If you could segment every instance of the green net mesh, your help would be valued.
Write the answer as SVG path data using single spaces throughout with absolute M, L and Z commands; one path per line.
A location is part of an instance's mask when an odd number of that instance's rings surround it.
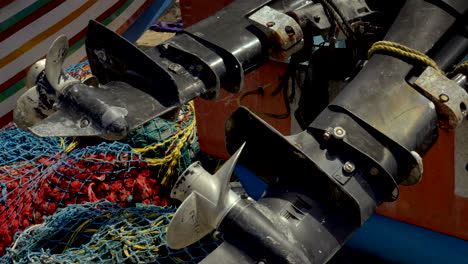
M 9 253 L 2 260 L 6 262 L 25 263 L 173 263 L 197 263 L 218 246 L 219 242 L 210 235 L 190 246 L 181 250 L 172 250 L 167 247 L 165 241 L 165 231 L 176 209 L 169 207 L 160 207 L 151 205 L 128 208 L 122 208 L 116 204 L 105 201 L 103 202 L 69 206 L 52 216 L 45 219 L 44 223 L 29 228 L 19 235 Z
M 177 176 L 197 158 L 199 150 L 195 126 L 195 117 L 193 105 L 189 104 L 182 108 L 176 121 L 172 122 L 156 118 L 133 132 L 125 139 L 119 142 L 107 142 L 99 139 L 47 138 L 38 138 L 25 131 L 19 129 L 12 123 L 0 130 L 0 256 L 4 255 L 7 248 L 13 244 L 15 233 L 20 232 L 33 225 L 41 224 L 47 216 L 54 215 L 56 211 L 69 205 L 106 200 L 118 207 L 134 207 L 137 203 L 164 206 L 169 204 L 168 193 Z M 67 71 L 77 78 L 83 80 L 89 73 L 89 64 L 82 63 Z M 57 225 L 61 225 L 68 220 L 62 215 Z M 62 237 L 67 232 L 74 233 L 73 229 L 63 229 Z M 14 249 L 22 250 L 19 243 Z M 44 240 L 51 239 L 45 236 Z
M 199 149 L 196 133 L 194 107 L 191 102 L 181 108 L 177 121 L 171 122 L 158 118 L 147 124 L 131 132 L 124 142 L 132 146 L 134 151 L 142 155 L 150 166 L 154 166 L 159 168 L 156 178 L 161 179 L 161 184 L 165 186 L 171 186 L 177 177 L 166 177 L 174 174 L 178 175 L 184 171 L 187 166 L 192 163 L 193 157 L 197 156 Z M 147 142 L 155 142 L 150 144 Z

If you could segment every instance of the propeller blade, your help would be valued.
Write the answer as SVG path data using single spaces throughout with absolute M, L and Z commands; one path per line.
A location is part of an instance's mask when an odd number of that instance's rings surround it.
M 196 242 L 211 232 L 214 228 L 211 224 L 207 214 L 204 213 L 211 210 L 216 206 L 204 197 L 193 191 L 184 201 L 174 215 L 169 226 L 166 236 L 167 245 L 173 249 L 181 249 Z
M 71 82 L 78 82 L 77 80 L 69 76 L 64 73 L 62 67 L 68 52 L 69 47 L 68 43 L 68 39 L 65 35 L 61 35 L 54 41 L 49 49 L 48 53 L 46 57 L 45 71 L 46 77 L 50 84 L 56 91 L 61 92 L 66 85 Z
M 45 59 L 41 59 L 32 65 L 30 69 L 28 71 L 26 79 L 26 87 L 31 88 L 35 86 L 38 80 L 39 75 L 45 70 L 46 61 Z
M 243 144 L 230 159 L 213 175 L 209 173 L 203 168 L 199 162 L 192 164 L 178 179 L 171 192 L 171 197 L 183 201 L 182 205 L 178 209 L 168 228 L 166 239 L 169 247 L 175 249 L 179 249 L 190 245 L 199 240 L 218 227 L 224 217 L 229 211 L 240 199 L 239 195 L 230 190 L 229 181 L 236 163 L 244 146 Z
M 229 186 L 230 179 L 235 167 L 236 163 L 240 156 L 245 145 L 245 143 L 243 143 L 239 149 L 233 154 L 229 160 L 225 162 L 221 168 L 215 173 L 215 175 L 219 182 L 220 190 L 218 197 L 218 200 L 224 197 L 226 197 L 227 194 L 230 189 L 230 184 Z
M 17 100 L 15 108 L 13 112 L 14 121 L 19 128 L 26 130 L 31 126 L 41 121 L 43 118 L 36 110 L 38 107 L 40 101 L 39 99 L 39 95 L 36 89 L 36 85 L 30 88 Z

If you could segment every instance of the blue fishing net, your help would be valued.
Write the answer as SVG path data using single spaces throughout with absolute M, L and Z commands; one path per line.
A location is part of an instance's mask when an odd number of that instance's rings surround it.
M 103 201 L 98 203 L 88 203 L 80 205 L 71 205 L 52 216 L 45 219 L 44 223 L 31 227 L 17 237 L 13 248 L 9 249 L 8 254 L 1 259 L 2 263 L 55 263 L 198 263 L 221 243 L 210 234 L 198 242 L 181 250 L 172 250 L 167 247 L 165 241 L 165 234 L 169 223 L 175 211 L 173 207 L 139 206 L 131 208 L 123 208 L 113 203 Z
M 30 162 L 51 153 L 58 153 L 62 151 L 60 144 L 60 140 L 56 138 L 37 138 L 28 132 L 18 129 L 14 124 L 10 124 L 0 130 L 0 161 L 3 166 L 19 164 L 25 162 Z M 54 158 L 51 154 L 50 158 Z

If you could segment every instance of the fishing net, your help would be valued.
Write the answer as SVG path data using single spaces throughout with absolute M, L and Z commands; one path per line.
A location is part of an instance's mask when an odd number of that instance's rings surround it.
M 196 126 L 193 102 L 181 108 L 176 122 L 171 122 L 158 118 L 135 130 L 123 141 L 133 147 L 134 152 L 142 155 L 150 166 L 159 168 L 157 172 L 156 177 L 161 180 L 162 186 L 171 186 L 177 178 L 170 175 L 179 175 L 189 166 L 200 151 L 196 134 Z
M 65 70 L 66 73 L 76 79 L 82 81 L 91 76 L 91 68 L 89 63 L 87 60 L 78 64 L 72 65 Z
M 193 105 L 189 104 L 182 108 L 176 121 L 172 122 L 156 118 L 132 133 L 125 139 L 120 142 L 107 142 L 97 139 L 80 140 L 71 138 L 37 138 L 25 131 L 19 129 L 12 123 L 0 130 L 0 257 L 5 253 L 5 249 L 11 245 L 15 233 L 35 224 L 41 223 L 46 216 L 53 215 L 58 209 L 70 204 L 81 204 L 85 202 L 95 202 L 105 199 L 122 207 L 131 207 L 138 203 L 159 205 L 163 206 L 168 204 L 168 192 L 177 175 L 192 163 L 198 152 Z M 72 70 L 80 80 L 87 72 L 85 63 L 77 66 L 82 68 Z
M 19 235 L 10 251 L 1 261 L 8 263 L 69 263 L 197 263 L 218 246 L 220 242 L 209 235 L 198 242 L 181 250 L 172 250 L 167 247 L 165 241 L 165 234 L 169 223 L 176 209 L 170 207 L 148 206 L 139 206 L 131 208 L 123 208 L 113 203 L 104 201 L 98 203 L 69 206 L 52 216 L 45 219 L 44 223 L 31 227 Z

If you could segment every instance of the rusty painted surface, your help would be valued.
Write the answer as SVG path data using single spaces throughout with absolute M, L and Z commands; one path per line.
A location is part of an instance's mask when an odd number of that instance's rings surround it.
M 199 140 L 202 151 L 215 156 L 225 159 L 229 157 L 225 147 L 224 125 L 227 118 L 237 107 L 237 98 L 240 94 L 232 94 L 222 90 L 220 98 L 214 101 L 209 101 L 202 99 L 197 99 L 195 103 Z M 279 76 L 285 75 L 286 67 L 284 63 L 272 62 L 247 75 L 246 74 L 244 90 L 251 90 L 261 86 L 265 89 L 265 95 L 252 95 L 248 96 L 243 99 L 243 104 L 253 109 L 264 112 L 281 114 L 286 112 L 282 93 L 271 97 L 271 93 L 276 89 L 279 84 Z M 280 119 L 276 119 L 268 117 L 263 118 L 282 133 L 288 135 L 290 134 L 290 126 L 291 118 Z
M 435 104 L 439 117 L 439 125 L 440 127 L 449 131 L 453 131 L 456 127 L 462 123 L 466 115 L 465 111 L 468 104 L 468 96 L 465 90 L 455 82 L 449 79 L 443 74 L 431 67 L 428 67 L 415 82 L 415 85 L 419 87 L 424 95 Z
M 240 94 L 232 94 L 222 90 L 221 95 L 218 100 L 210 101 L 198 98 L 195 102 L 198 132 L 201 149 L 206 153 L 225 159 L 229 157 L 225 147 L 224 130 L 224 124 L 229 115 L 237 108 L 237 98 Z M 256 110 L 264 112 L 281 114 L 286 112 L 282 93 L 276 96 L 270 96 L 271 92 L 277 88 L 280 80 L 279 77 L 285 74 L 287 68 L 287 64 L 276 62 L 271 62 L 266 65 L 246 75 L 245 82 L 244 91 L 263 87 L 265 90 L 265 96 L 255 95 L 248 96 L 243 99 L 243 104 Z M 180 0 L 182 17 L 185 27 L 202 20 L 233 1 L 229 0 Z M 277 119 L 266 117 L 264 119 L 281 132 L 286 135 L 290 135 L 290 118 L 282 119 Z

